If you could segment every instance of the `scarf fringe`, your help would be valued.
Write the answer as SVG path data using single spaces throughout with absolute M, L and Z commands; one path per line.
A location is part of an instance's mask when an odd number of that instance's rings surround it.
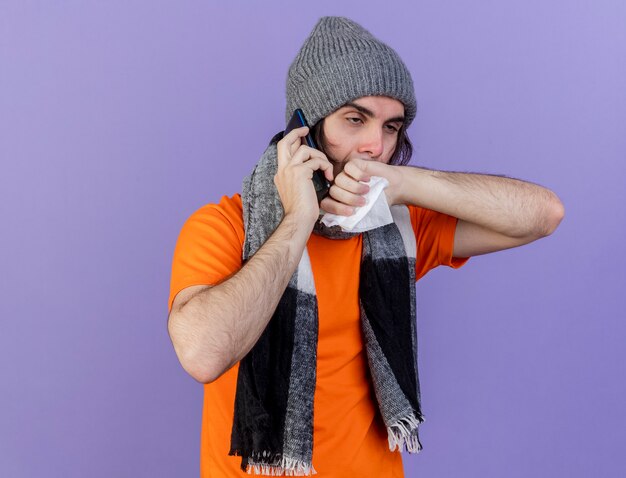
M 401 453 L 405 447 L 409 453 L 417 453 L 422 450 L 422 446 L 419 440 L 418 431 L 419 424 L 423 422 L 423 418 L 420 419 L 413 414 L 402 418 L 387 428 L 389 445 L 389 450 L 395 451 L 397 447 Z
M 317 474 L 311 463 L 307 463 L 294 458 L 284 457 L 278 462 L 273 463 L 261 462 L 256 462 L 249 458 L 247 469 L 248 474 L 264 475 L 269 476 L 310 476 L 313 474 Z M 268 456 L 270 452 L 263 452 L 262 455 Z

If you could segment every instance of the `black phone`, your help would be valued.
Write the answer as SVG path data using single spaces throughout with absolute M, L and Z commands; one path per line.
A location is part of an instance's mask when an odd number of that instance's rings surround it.
M 330 186 L 329 182 L 326 178 L 322 170 L 316 170 L 313 174 L 312 179 L 318 200 L 318 204 L 328 194 Z M 283 137 L 288 134 L 291 130 L 308 125 L 305 117 L 301 109 L 297 108 L 294 112 L 283 133 Z M 317 149 L 317 147 L 310 132 L 305 137 L 306 142 L 309 147 Z

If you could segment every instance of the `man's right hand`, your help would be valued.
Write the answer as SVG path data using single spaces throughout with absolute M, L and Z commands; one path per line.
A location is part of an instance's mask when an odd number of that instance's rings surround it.
M 315 190 L 312 180 L 313 172 L 318 169 L 322 170 L 329 181 L 333 181 L 333 166 L 321 151 L 302 144 L 302 139 L 309 133 L 309 128 L 305 126 L 291 131 L 277 143 L 278 170 L 274 179 L 285 213 L 285 217 L 291 216 L 311 227 L 319 217 L 319 207 Z
M 308 132 L 308 127 L 303 127 L 292 131 L 278 142 L 278 171 L 274 178 L 285 212 L 284 218 L 268 239 L 238 272 L 213 287 L 202 287 L 191 289 L 174 301 L 168 322 L 168 330 L 177 355 L 185 370 L 197 380 L 203 383 L 212 382 L 245 356 L 252 348 L 264 330 L 273 314 L 301 258 L 313 226 L 319 215 L 319 208 L 312 178 L 313 172 L 321 168 L 329 180 L 333 179 L 332 165 L 321 151 L 302 145 L 302 139 Z
M 265 329 L 300 261 L 312 228 L 319 215 L 319 207 L 312 179 L 313 171 L 322 169 L 329 180 L 333 179 L 332 165 L 321 151 L 302 145 L 302 139 L 308 132 L 308 127 L 293 130 L 277 143 L 278 169 L 274 179 L 285 213 L 284 218 L 268 239 L 236 273 L 213 287 L 202 287 L 191 289 L 174 301 L 168 322 L 168 330 L 177 355 L 184 369 L 197 380 L 203 383 L 212 382 L 244 357 L 252 348 Z

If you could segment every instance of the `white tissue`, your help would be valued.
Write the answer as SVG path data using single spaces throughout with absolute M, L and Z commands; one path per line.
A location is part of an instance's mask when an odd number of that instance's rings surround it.
M 374 176 L 369 181 L 370 191 L 364 196 L 368 202 L 363 206 L 355 208 L 355 212 L 350 216 L 342 216 L 329 213 L 325 213 L 321 221 L 325 226 L 340 226 L 344 232 L 363 232 L 392 223 L 393 218 L 384 193 L 384 189 L 388 186 L 388 182 L 385 178 Z

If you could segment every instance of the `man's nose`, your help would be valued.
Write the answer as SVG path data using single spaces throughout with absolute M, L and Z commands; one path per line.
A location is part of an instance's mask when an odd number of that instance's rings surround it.
M 364 133 L 361 145 L 358 152 L 368 154 L 372 159 L 376 159 L 382 155 L 384 149 L 383 140 L 383 131 L 377 128 L 376 129 L 372 129 Z

